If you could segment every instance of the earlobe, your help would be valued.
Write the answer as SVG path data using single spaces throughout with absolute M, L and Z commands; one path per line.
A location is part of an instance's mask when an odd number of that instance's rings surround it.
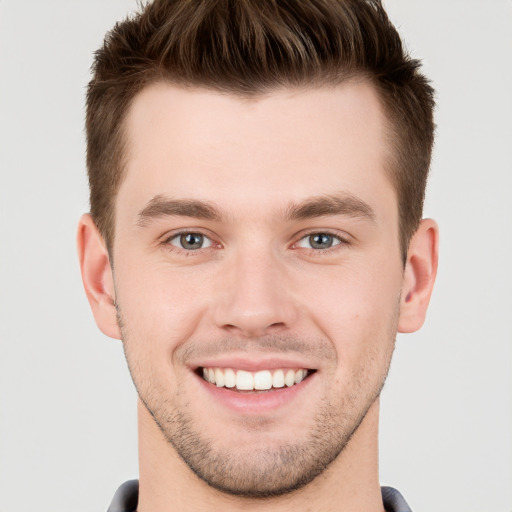
M 437 224 L 431 219 L 423 219 L 410 241 L 403 281 L 398 328 L 399 333 L 413 332 L 417 330 L 423 325 L 437 272 L 438 260 L 438 249 L 439 237 Z
M 97 325 L 103 333 L 112 338 L 120 339 L 121 337 L 117 321 L 115 302 L 115 293 L 113 277 L 106 245 L 93 220 L 89 214 L 84 214 L 79 221 L 77 237 L 77 245 L 83 285 Z

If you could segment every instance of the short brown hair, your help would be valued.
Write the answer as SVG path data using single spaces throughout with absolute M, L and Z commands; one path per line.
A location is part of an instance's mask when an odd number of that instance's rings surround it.
M 196 86 L 244 96 L 253 96 L 284 87 L 334 85 L 354 77 L 367 79 L 377 90 L 386 115 L 391 158 L 386 168 L 397 193 L 400 224 L 400 245 L 404 259 L 409 241 L 421 220 L 425 190 L 434 136 L 434 92 L 428 81 L 419 71 L 420 63 L 405 52 L 400 37 L 388 18 L 379 0 L 156 0 L 146 5 L 138 14 L 119 23 L 106 35 L 103 46 L 96 52 L 92 78 L 88 86 L 86 123 L 87 139 L 87 161 L 90 189 L 91 214 L 110 250 L 113 242 L 115 198 L 123 177 L 125 149 L 124 123 L 133 98 L 147 85 L 160 81 L 182 86 Z

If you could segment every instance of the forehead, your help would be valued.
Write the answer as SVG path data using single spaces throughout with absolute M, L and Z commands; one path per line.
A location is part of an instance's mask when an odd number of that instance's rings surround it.
M 348 82 L 338 87 L 302 89 L 283 89 L 250 99 L 203 89 L 186 89 L 162 83 L 150 85 L 134 99 L 126 121 L 127 153 L 126 174 L 118 197 L 139 207 L 156 195 L 166 194 L 175 197 L 194 198 L 221 203 L 234 209 L 264 206 L 285 201 L 299 201 L 306 196 L 346 192 L 369 201 L 378 200 L 380 194 L 395 196 L 384 169 L 386 150 L 383 116 L 377 94 L 370 84 L 358 82 Z

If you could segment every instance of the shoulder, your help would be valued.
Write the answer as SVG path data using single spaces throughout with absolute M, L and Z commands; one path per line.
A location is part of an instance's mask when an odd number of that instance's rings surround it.
M 391 487 L 385 487 L 381 487 L 381 491 L 383 500 L 384 507 L 387 512 L 413 512 L 399 491 Z
M 138 480 L 131 480 L 122 484 L 117 490 L 107 511 L 108 512 L 135 512 L 137 507 L 138 499 L 138 490 L 139 484 Z M 412 512 L 407 503 L 399 491 L 391 487 L 381 487 L 383 502 L 386 512 Z
M 129 480 L 121 485 L 116 492 L 108 509 L 107 512 L 135 512 L 137 507 L 138 499 L 139 480 Z

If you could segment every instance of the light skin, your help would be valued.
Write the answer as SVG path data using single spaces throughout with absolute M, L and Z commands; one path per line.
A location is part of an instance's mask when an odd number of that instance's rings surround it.
M 375 91 L 366 83 L 349 82 L 334 88 L 282 89 L 249 100 L 202 89 L 182 89 L 166 84 L 152 84 L 136 97 L 127 118 L 128 151 L 126 173 L 115 202 L 115 238 L 110 256 L 89 214 L 80 219 L 78 242 L 83 281 L 98 326 L 108 336 L 122 339 L 130 370 L 139 394 L 140 512 L 174 510 L 306 510 L 383 511 L 378 478 L 377 445 L 379 394 L 389 368 L 396 332 L 415 332 L 423 324 L 437 269 L 438 230 L 433 220 L 424 219 L 410 242 L 405 268 L 400 254 L 397 198 L 384 167 L 388 158 L 383 114 Z M 253 375 L 263 370 L 307 370 L 307 376 L 298 384 L 260 392 L 221 387 L 202 378 L 203 368 L 245 370 Z

